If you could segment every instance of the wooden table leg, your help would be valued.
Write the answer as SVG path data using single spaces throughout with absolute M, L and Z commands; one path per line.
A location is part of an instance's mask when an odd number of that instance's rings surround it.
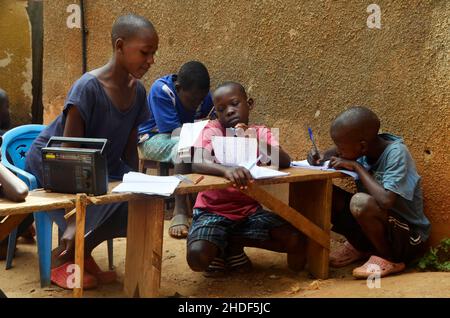
M 330 219 L 331 197 L 331 181 L 323 180 L 319 181 L 307 181 L 299 183 L 290 187 L 290 207 L 286 204 L 266 191 L 256 185 L 252 185 L 247 189 L 241 191 L 253 198 L 289 222 L 300 231 L 307 236 L 307 257 L 309 261 L 309 269 L 312 274 L 319 278 L 327 278 L 328 274 L 328 260 L 330 244 Z
M 324 230 L 302 214 L 302 211 L 296 210 L 257 185 L 251 185 L 247 190 L 239 190 L 248 195 L 273 212 L 277 214 L 290 223 L 308 237 L 319 245 L 326 249 L 329 249 L 330 242 L 329 233 L 325 232 Z
M 293 183 L 290 184 L 289 203 L 291 207 L 300 212 L 322 229 L 329 235 L 331 226 L 331 210 L 332 188 L 332 182 L 330 178 L 326 180 L 321 180 Z M 312 240 L 308 238 L 307 251 L 308 270 L 316 277 L 322 279 L 328 278 L 329 260 L 329 249 L 325 248 Z
M 18 214 L 20 215 L 0 216 L 0 241 L 1 241 L 7 238 L 11 231 L 15 229 L 29 214 Z
M 160 198 L 148 198 L 129 201 L 126 257 L 124 286 L 125 292 L 128 297 L 154 297 L 158 296 L 161 276 L 162 249 L 163 241 L 164 213 L 164 200 Z
M 83 296 L 83 284 L 84 262 L 84 246 L 85 226 L 86 206 L 87 200 L 87 196 L 84 194 L 77 194 L 76 205 L 76 225 L 75 248 L 75 264 L 76 266 L 75 275 L 79 274 L 79 279 L 75 282 L 79 282 L 79 286 L 73 289 L 73 296 L 79 298 Z

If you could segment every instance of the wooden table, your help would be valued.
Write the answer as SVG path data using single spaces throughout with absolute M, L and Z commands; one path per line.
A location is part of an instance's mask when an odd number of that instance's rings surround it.
M 163 243 L 164 197 L 143 195 L 128 193 L 110 193 L 101 196 L 89 197 L 84 194 L 72 195 L 53 193 L 47 193 L 43 191 L 31 191 L 25 203 L 15 203 L 0 201 L 0 215 L 29 213 L 42 210 L 47 211 L 60 208 L 71 208 L 75 205 L 77 209 L 77 226 L 75 246 L 75 262 L 79 267 L 82 281 L 84 258 L 84 231 L 86 206 L 90 204 L 106 204 L 110 203 L 128 201 L 129 205 L 124 288 L 126 295 L 132 297 L 153 297 L 158 296 L 161 274 L 162 251 Z M 332 178 L 341 178 L 346 176 L 338 172 L 333 172 L 290 168 L 284 170 L 291 175 L 271 179 L 259 180 L 249 186 L 247 190 L 240 190 L 253 198 L 289 222 L 307 236 L 307 257 L 308 269 L 315 277 L 323 279 L 328 278 L 328 262 L 330 243 Z M 223 178 L 205 175 L 204 179 L 197 185 L 181 182 L 174 194 L 185 194 L 201 192 L 205 190 L 222 189 L 231 186 L 231 182 Z M 260 185 L 278 184 L 289 183 L 289 205 L 264 190 Z M 81 297 L 83 293 L 82 288 L 74 288 L 74 297 Z M 192 174 L 188 178 L 195 180 L 200 175 Z M 110 188 L 116 184 L 110 184 Z
M 57 209 L 71 209 L 75 207 L 76 196 L 71 194 L 49 193 L 41 189 L 37 190 L 31 192 L 24 202 L 18 203 L 2 198 L 0 198 L 0 222 L 2 223 L 2 227 L 0 227 L 0 240 L 2 240 L 9 235 L 10 230 L 19 225 L 20 223 L 29 213 L 41 211 L 49 211 Z M 8 216 L 8 218 L 3 218 L 3 216 Z
M 331 172 L 293 168 L 282 170 L 289 172 L 288 176 L 255 181 L 247 190 L 242 191 L 285 219 L 307 236 L 307 255 L 308 269 L 315 277 L 323 279 L 328 278 L 328 263 L 330 243 L 332 179 L 346 177 L 338 172 Z M 124 287 L 126 295 L 132 297 L 153 297 L 158 296 L 161 274 L 162 250 L 163 243 L 164 197 L 148 196 L 132 194 L 108 194 L 100 197 L 91 198 L 95 204 L 129 201 L 127 240 Z M 184 194 L 195 193 L 206 190 L 221 189 L 231 186 L 231 182 L 223 177 L 206 176 L 198 185 L 189 184 L 181 182 L 174 194 Z M 261 185 L 278 184 L 289 183 L 289 206 L 263 189 Z M 187 176 L 192 180 L 197 179 L 199 175 L 193 174 Z M 83 239 L 81 231 L 78 240 L 81 244 Z

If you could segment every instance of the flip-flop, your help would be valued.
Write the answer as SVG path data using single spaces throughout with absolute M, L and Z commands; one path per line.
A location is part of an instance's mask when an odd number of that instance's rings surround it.
M 66 289 L 73 289 L 69 285 L 69 281 L 72 281 L 74 275 L 73 271 L 68 271 L 68 267 L 73 264 L 71 262 L 67 262 L 56 268 L 51 269 L 51 282 L 60 287 Z M 91 289 L 97 287 L 98 283 L 96 278 L 85 271 L 83 277 L 83 289 Z
M 170 222 L 169 231 L 169 235 L 173 238 L 178 239 L 182 239 L 187 237 L 187 233 L 185 234 L 181 234 L 180 236 L 176 236 L 171 234 L 171 230 L 173 227 L 182 225 L 185 226 L 189 231 L 189 226 L 190 226 L 188 217 L 186 215 L 182 214 L 178 214 L 173 216 Z
M 85 258 L 84 268 L 87 273 L 91 274 L 96 277 L 98 281 L 102 284 L 108 284 L 113 282 L 117 280 L 117 275 L 115 271 L 114 270 L 106 271 L 102 271 L 92 256 L 88 256 L 90 257 Z
M 371 256 L 367 262 L 363 265 L 354 269 L 353 274 L 354 277 L 360 279 L 366 279 L 370 276 L 374 274 L 378 274 L 383 277 L 403 271 L 405 268 L 405 263 L 397 263 L 391 262 L 387 260 L 377 256 Z
M 226 272 L 226 268 L 224 259 L 219 257 L 215 257 L 211 262 L 207 269 L 203 272 L 203 276 L 208 278 L 219 277 L 224 276 Z
M 252 269 L 252 264 L 249 258 L 244 252 L 241 253 L 236 255 L 230 256 L 226 258 L 226 264 L 230 271 L 241 272 L 241 273 L 246 272 L 247 272 Z

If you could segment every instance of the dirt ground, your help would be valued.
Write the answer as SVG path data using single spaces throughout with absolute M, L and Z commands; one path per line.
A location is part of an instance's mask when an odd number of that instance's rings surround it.
M 236 274 L 222 278 L 204 278 L 202 274 L 191 271 L 186 263 L 185 256 L 186 241 L 172 239 L 167 235 L 168 221 L 165 221 L 165 233 L 163 251 L 162 274 L 160 296 L 165 297 L 175 296 L 184 297 L 250 297 L 254 298 L 281 297 L 390 297 L 450 297 L 450 273 L 436 272 L 420 272 L 410 269 L 401 275 L 394 276 L 381 279 L 381 288 L 368 288 L 365 280 L 355 280 L 351 275 L 352 265 L 338 270 L 330 268 L 330 278 L 326 280 L 316 280 L 305 271 L 298 273 L 291 272 L 287 267 L 285 254 L 250 248 L 246 250 L 254 265 L 253 271 L 245 274 Z M 5 262 L 0 260 L 0 287 L 8 297 L 71 297 L 73 293 L 55 286 L 40 289 L 36 245 L 27 245 L 19 243 L 12 269 L 4 271 Z M 125 265 L 125 259 L 126 239 L 114 239 L 114 261 L 118 275 L 118 282 L 110 285 L 99 286 L 96 290 L 85 291 L 85 297 L 124 297 L 123 288 L 123 280 Z M 94 250 L 94 256 L 101 267 L 106 269 L 107 265 L 106 243 Z M 332 248 L 340 244 L 340 238 L 335 235 Z

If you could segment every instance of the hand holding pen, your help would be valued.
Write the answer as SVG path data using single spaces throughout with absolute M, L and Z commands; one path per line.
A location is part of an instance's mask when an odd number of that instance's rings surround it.
M 308 129 L 309 137 L 313 145 L 313 150 L 312 148 L 308 154 L 307 159 L 307 160 L 310 165 L 319 166 L 323 165 L 324 159 L 323 161 L 323 157 L 320 153 L 315 142 L 312 130 L 309 126 Z

